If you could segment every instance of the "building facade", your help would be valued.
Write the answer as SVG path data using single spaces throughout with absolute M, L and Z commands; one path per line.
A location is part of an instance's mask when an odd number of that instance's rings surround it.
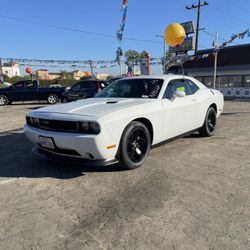
M 2 66 L 2 73 L 6 75 L 11 78 L 12 77 L 17 76 L 21 76 L 21 72 L 20 69 L 19 64 L 18 64 L 14 62 L 10 62 L 8 63 L 4 63 Z
M 217 74 L 216 79 L 216 88 L 220 90 L 226 97 L 241 98 L 250 98 L 250 44 L 244 44 L 242 45 L 225 47 L 218 52 Z M 186 75 L 192 76 L 196 78 L 208 87 L 213 89 L 214 73 L 214 63 L 213 48 L 208 50 L 204 50 L 198 51 L 198 57 L 201 55 L 207 54 L 211 55 L 209 57 L 192 61 L 188 61 L 183 64 L 184 71 Z M 181 75 L 182 71 L 181 67 L 174 66 L 167 71 L 170 73 L 177 73 Z

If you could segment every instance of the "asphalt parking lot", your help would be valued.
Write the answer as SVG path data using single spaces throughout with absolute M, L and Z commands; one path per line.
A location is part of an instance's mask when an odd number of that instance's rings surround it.
M 0 249 L 192 249 L 250 249 L 250 102 L 227 101 L 224 111 L 218 122 L 217 134 L 211 138 L 200 138 L 194 135 L 178 139 L 153 149 L 143 167 L 132 171 L 121 171 L 117 166 L 107 167 L 69 166 L 41 159 L 31 153 L 31 145 L 24 136 L 22 129 L 27 112 L 44 105 L 20 104 L 0 107 L 0 245 Z

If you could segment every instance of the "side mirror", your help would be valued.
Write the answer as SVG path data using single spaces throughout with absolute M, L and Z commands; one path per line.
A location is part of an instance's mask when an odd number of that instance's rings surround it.
M 185 97 L 186 95 L 185 91 L 182 91 L 178 90 L 174 92 L 174 96 L 177 97 Z

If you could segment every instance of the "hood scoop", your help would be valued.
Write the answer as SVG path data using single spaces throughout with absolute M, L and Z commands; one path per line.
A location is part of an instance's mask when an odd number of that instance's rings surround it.
M 107 101 L 106 104 L 114 104 L 118 102 L 119 101 Z

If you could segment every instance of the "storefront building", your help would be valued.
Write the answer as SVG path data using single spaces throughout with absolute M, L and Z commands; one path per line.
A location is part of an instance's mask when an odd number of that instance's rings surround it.
M 218 54 L 218 64 L 216 82 L 216 88 L 220 90 L 224 95 L 225 97 L 240 98 L 250 98 L 250 44 L 245 44 L 243 45 L 231 46 L 220 50 Z M 213 49 L 205 50 L 198 51 L 198 55 L 208 54 L 210 55 L 206 58 L 192 61 L 188 61 L 183 64 L 185 75 L 193 76 L 194 77 L 203 83 L 209 88 L 213 88 L 214 70 L 214 62 Z M 174 66 L 169 69 L 168 73 L 176 73 L 181 74 L 181 67 Z

